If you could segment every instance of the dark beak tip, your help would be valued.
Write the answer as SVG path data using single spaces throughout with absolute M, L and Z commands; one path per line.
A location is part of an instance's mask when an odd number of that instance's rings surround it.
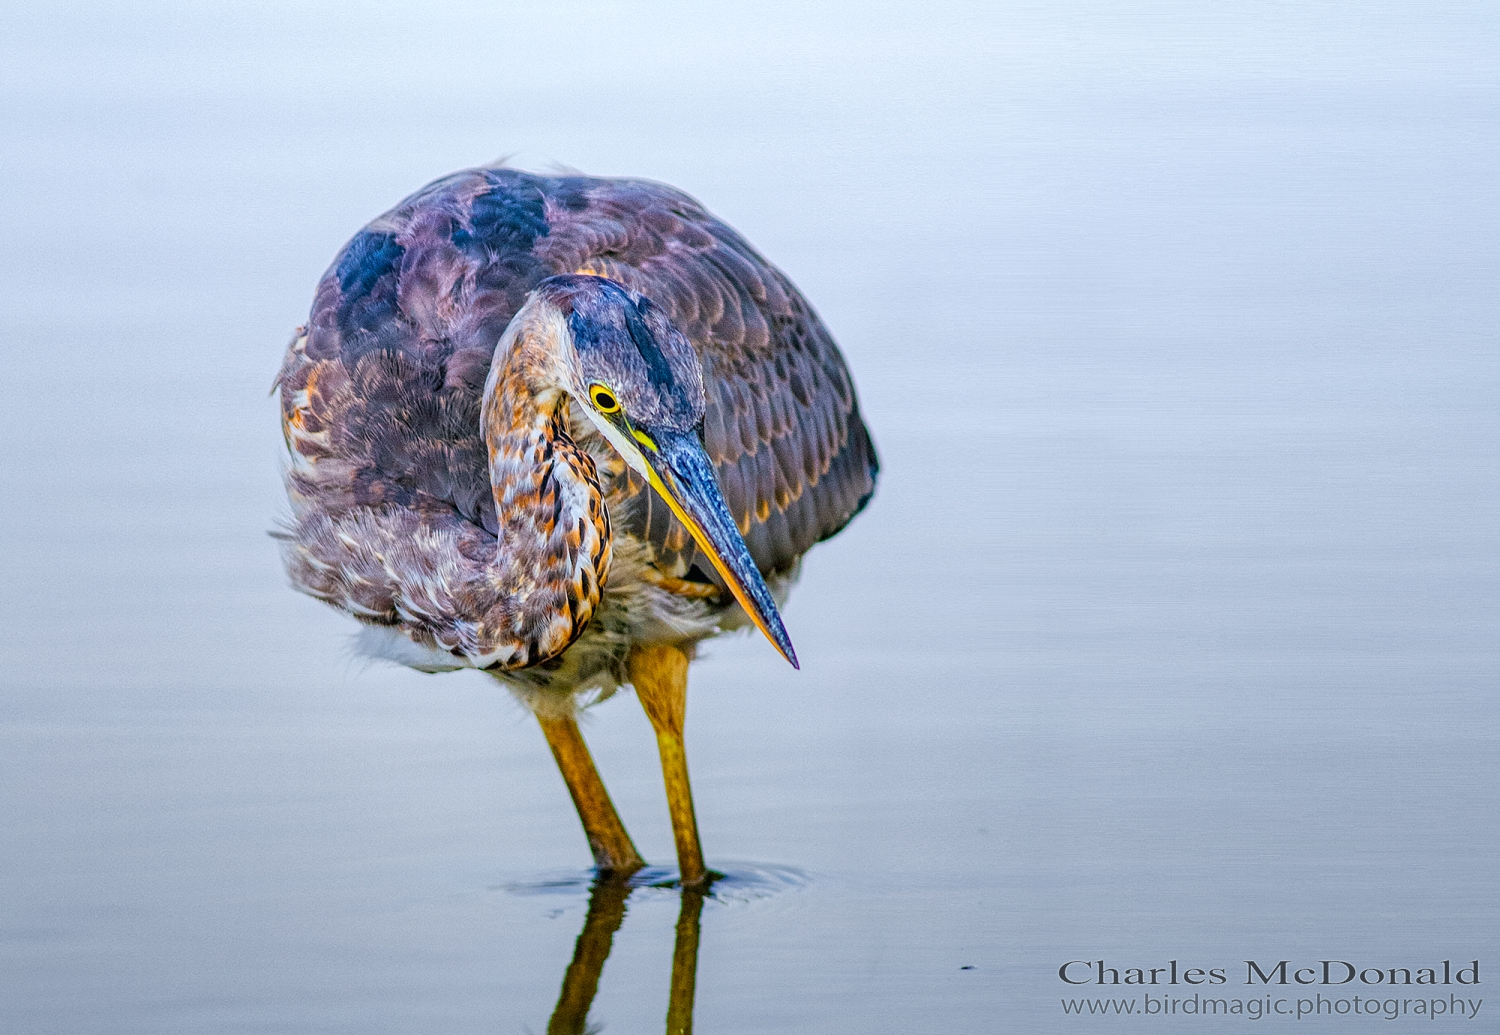
M 779 643 L 774 644 L 782 655 L 795 670 L 800 671 L 800 664 L 795 651 L 789 639 L 785 638 L 785 634 L 783 629 L 783 640 Z

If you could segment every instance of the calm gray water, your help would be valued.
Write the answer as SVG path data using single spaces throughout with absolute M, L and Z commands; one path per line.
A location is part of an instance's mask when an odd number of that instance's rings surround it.
M 746 7 L 430 4 L 419 17 L 391 6 L 146 4 L 18 4 L 0 14 L 0 319 L 5 617 L 0 634 L 0 1031 L 21 1033 L 538 1032 L 583 1021 L 556 1009 L 565 980 L 599 981 L 587 1023 L 610 1033 L 662 1030 L 671 996 L 674 948 L 697 936 L 695 1024 L 700 1032 L 1499 1031 L 1500 929 L 1500 395 L 1500 16 L 1492 5 L 1077 4 Z M 723 640 L 693 672 L 688 741 L 708 861 L 732 877 L 701 908 L 660 887 L 589 901 L 586 845 L 536 725 L 483 675 L 424 676 L 351 658 L 348 621 L 286 589 L 268 530 L 283 505 L 271 378 L 320 272 L 352 231 L 426 180 L 499 156 L 677 183 L 740 228 L 812 297 L 849 355 L 886 468 L 878 497 L 848 532 L 813 552 L 786 618 L 805 668 L 795 674 L 759 639 Z M 1065 985 L 1058 968 L 1075 959 L 1116 968 L 1223 968 L 1212 995 L 1261 1004 L 1263 996 L 1485 1000 L 1477 1016 L 1075 1017 L 1061 1000 L 1142 989 Z M 658 863 L 673 856 L 649 725 L 625 695 L 596 709 L 585 731 L 636 842 Z M 1246 964 L 1456 970 L 1480 960 L 1478 986 L 1245 986 Z M 1143 991 L 1186 1000 L 1185 983 Z

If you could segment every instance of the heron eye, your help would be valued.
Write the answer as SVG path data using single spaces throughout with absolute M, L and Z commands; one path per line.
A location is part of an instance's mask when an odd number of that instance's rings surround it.
M 596 384 L 590 387 L 590 397 L 593 404 L 598 411 L 605 414 L 611 414 L 620 411 L 620 404 L 614 395 L 603 385 Z

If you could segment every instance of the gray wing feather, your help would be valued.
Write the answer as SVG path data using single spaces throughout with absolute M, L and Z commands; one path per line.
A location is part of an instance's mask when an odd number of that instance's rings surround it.
M 594 181 L 587 191 L 589 206 L 552 221 L 552 234 L 542 247 L 573 268 L 593 269 L 643 293 L 665 309 L 698 350 L 709 389 L 704 442 L 715 464 L 726 499 L 758 564 L 766 571 L 787 571 L 812 544 L 836 533 L 860 510 L 873 491 L 878 464 L 872 442 L 862 421 L 848 370 L 829 332 L 796 288 L 733 230 L 707 213 L 696 201 L 671 188 L 638 180 Z M 572 223 L 589 224 L 601 212 L 624 231 L 611 235 L 608 248 L 588 247 L 596 238 L 571 232 Z M 658 529 L 651 528 L 651 539 L 661 549 Z M 691 547 L 682 558 L 692 564 Z

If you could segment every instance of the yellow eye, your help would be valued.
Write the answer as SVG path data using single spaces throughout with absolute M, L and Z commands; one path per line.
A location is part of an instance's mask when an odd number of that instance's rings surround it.
M 604 414 L 612 414 L 618 412 L 621 408 L 617 399 L 609 389 L 600 384 L 595 384 L 590 387 L 590 398 L 592 403 L 598 411 Z

